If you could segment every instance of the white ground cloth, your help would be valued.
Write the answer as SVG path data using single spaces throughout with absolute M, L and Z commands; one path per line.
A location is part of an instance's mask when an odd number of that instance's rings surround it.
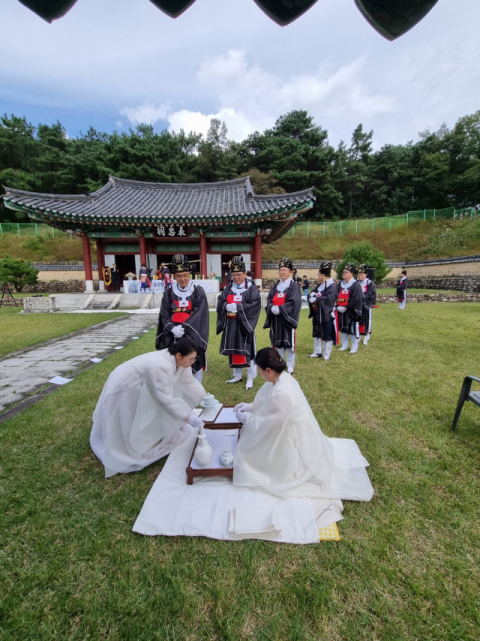
M 93 452 L 104 464 L 106 477 L 122 472 L 138 471 L 169 453 L 189 434 L 190 428 L 186 423 L 192 408 L 199 404 L 205 393 L 203 386 L 193 377 L 191 368 L 176 368 L 175 358 L 166 349 L 143 354 L 120 365 L 109 376 L 99 399 L 94 414 L 90 441 Z
M 191 487 L 186 484 L 186 469 L 196 438 L 196 430 L 192 429 L 191 434 L 171 453 L 161 473 L 153 486 L 133 527 L 133 531 L 143 535 L 192 536 L 203 536 L 223 540 L 238 540 L 244 538 L 259 538 L 272 541 L 301 544 L 319 543 L 318 529 L 342 519 L 343 508 L 340 496 L 335 496 L 339 488 L 333 479 L 330 489 L 333 499 L 326 496 L 313 499 L 307 498 L 313 488 L 318 494 L 319 486 L 312 483 L 306 483 L 294 490 L 303 497 L 292 497 L 287 500 L 253 489 L 234 486 L 228 478 L 196 479 Z M 243 535 L 230 533 L 231 511 L 242 507 L 251 512 L 251 526 L 255 525 L 259 512 L 254 508 L 261 508 L 262 517 L 268 518 L 273 510 L 275 514 L 275 527 L 281 531 L 249 533 Z M 330 439 L 336 460 L 338 454 L 339 468 L 358 463 L 360 453 L 354 441 L 339 439 Z M 347 470 L 347 474 L 354 473 L 355 486 L 360 481 L 365 488 L 370 484 L 365 467 Z M 244 517 L 245 513 L 240 510 L 238 514 Z M 342 475 L 342 484 L 346 478 Z

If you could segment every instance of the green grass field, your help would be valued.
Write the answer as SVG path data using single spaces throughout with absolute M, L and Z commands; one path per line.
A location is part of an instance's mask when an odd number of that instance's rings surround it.
M 447 290 L 427 289 L 420 289 L 408 288 L 408 294 L 421 294 L 425 293 L 430 294 L 438 294 L 436 293 L 451 295 L 462 294 L 466 294 L 466 292 L 460 291 Z M 396 288 L 377 288 L 377 294 L 396 294 Z
M 122 362 L 153 347 L 154 335 L 152 331 L 0 427 L 0 512 L 0 634 L 2 641 L 157 640 L 400 641 L 405 640 L 478 641 L 480 629 L 480 525 L 480 410 L 467 403 L 455 434 L 449 431 L 463 376 L 480 373 L 480 305 L 448 303 L 441 305 L 414 304 L 399 312 L 394 304 L 375 309 L 373 339 L 368 347 L 361 346 L 358 355 L 334 352 L 329 362 L 306 359 L 313 347 L 307 314 L 302 311 L 295 372 L 326 435 L 355 439 L 372 466 L 368 469 L 376 494 L 370 503 L 345 502 L 345 521 L 340 523 L 341 541 L 301 547 L 259 541 L 223 542 L 201 538 L 142 537 L 130 531 L 163 461 L 141 472 L 104 479 L 103 468 L 88 448 L 92 413 L 108 373 Z M 225 357 L 220 358 L 211 315 L 211 339 L 205 387 L 227 403 L 254 398 L 239 386 L 224 386 L 229 374 Z M 258 329 L 258 348 L 268 344 L 267 332 Z
M 1 307 L 0 312 L 0 356 L 4 356 L 10 353 L 50 339 L 57 338 L 74 331 L 79 330 L 110 320 L 123 314 L 102 313 L 94 314 L 68 314 L 64 313 L 44 314 L 19 314 L 22 308 L 16 307 Z

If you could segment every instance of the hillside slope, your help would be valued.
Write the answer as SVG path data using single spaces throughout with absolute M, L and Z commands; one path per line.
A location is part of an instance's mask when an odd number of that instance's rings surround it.
M 388 231 L 323 237 L 308 237 L 297 234 L 292 238 L 290 233 L 279 241 L 270 245 L 264 245 L 262 252 L 264 262 L 275 261 L 284 256 L 288 256 L 296 260 L 314 260 L 319 258 L 340 259 L 348 246 L 355 241 L 368 240 L 375 247 L 384 252 L 387 260 L 408 261 L 441 257 L 445 258 L 465 255 L 480 254 L 480 218 L 458 221 L 422 222 Z M 7 234 L 0 238 L 0 258 L 7 254 L 12 257 L 47 263 L 82 262 L 82 244 L 79 238 L 40 236 L 18 236 L 14 234 Z M 96 260 L 95 244 L 91 243 L 92 259 Z
M 277 242 L 263 247 L 262 257 L 266 261 L 275 261 L 284 256 L 304 260 L 320 258 L 340 259 L 349 245 L 358 241 L 370 241 L 374 247 L 385 253 L 387 260 L 406 262 L 421 259 L 446 258 L 480 253 L 480 218 L 458 221 L 422 222 L 388 231 L 358 234 L 346 234 L 341 236 L 307 237 L 295 234 L 293 238 L 289 234 Z

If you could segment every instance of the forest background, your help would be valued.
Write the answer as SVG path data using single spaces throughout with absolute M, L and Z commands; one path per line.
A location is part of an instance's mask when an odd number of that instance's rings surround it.
M 258 194 L 292 192 L 314 186 L 317 201 L 306 219 L 318 221 L 389 216 L 422 209 L 475 206 L 480 200 L 480 112 L 460 118 L 450 131 L 445 124 L 436 132 L 419 132 L 419 140 L 402 145 L 386 145 L 377 151 L 373 151 L 373 131 L 364 131 L 361 123 L 355 128 L 348 146 L 342 140 L 336 149 L 329 144 L 327 131 L 317 125 L 306 111 L 297 110 L 279 117 L 273 128 L 253 133 L 241 142 L 230 141 L 225 123 L 212 118 L 207 137 L 194 133 L 162 131 L 157 134 L 151 125 L 140 125 L 126 133 L 101 133 L 90 127 L 87 133 L 71 139 L 61 123 L 34 126 L 24 118 L 6 114 L 0 118 L 0 185 L 39 192 L 76 194 L 95 191 L 106 183 L 110 174 L 123 178 L 156 182 L 217 182 L 249 174 Z M 0 221 L 22 221 L 27 216 L 4 209 L 3 202 L 0 206 Z

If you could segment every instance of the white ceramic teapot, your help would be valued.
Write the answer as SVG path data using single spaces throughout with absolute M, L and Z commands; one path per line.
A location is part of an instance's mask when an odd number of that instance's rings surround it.
M 231 467 L 233 464 L 234 460 L 234 456 L 231 451 L 227 448 L 221 453 L 220 460 L 222 464 L 226 467 Z
M 194 458 L 199 466 L 204 467 L 208 466 L 211 460 L 212 454 L 212 449 L 208 442 L 202 425 L 200 428 L 198 438 L 198 443 L 195 450 Z

